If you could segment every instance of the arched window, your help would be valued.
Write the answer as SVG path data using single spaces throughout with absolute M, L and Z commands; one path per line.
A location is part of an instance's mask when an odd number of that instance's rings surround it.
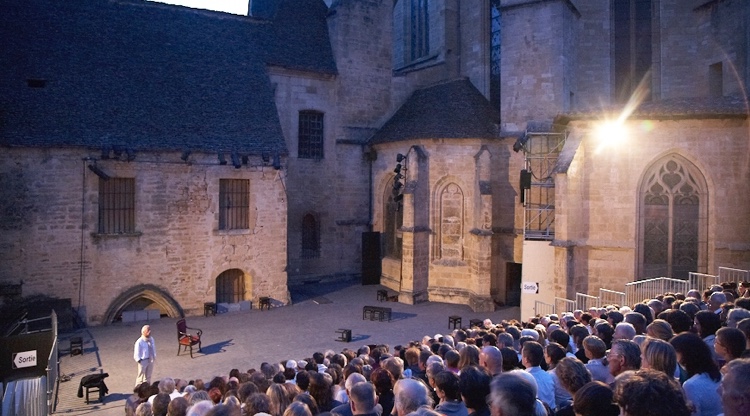
M 400 259 L 402 258 L 402 233 L 401 228 L 403 224 L 403 203 L 401 198 L 397 198 L 393 191 L 393 187 L 394 179 L 391 179 L 385 189 L 384 198 L 384 228 L 383 239 L 384 243 L 383 250 L 385 256 Z
M 657 277 L 671 277 L 687 279 L 689 272 L 705 272 L 707 246 L 706 239 L 707 219 L 706 221 L 707 186 L 704 177 L 697 167 L 679 155 L 673 154 L 660 159 L 648 169 L 641 186 L 640 195 L 640 242 L 639 246 L 640 264 L 640 276 L 644 278 Z
M 318 222 L 314 215 L 308 213 L 303 217 L 301 235 L 301 258 L 305 259 L 320 258 L 320 239 Z
M 243 300 L 244 290 L 244 274 L 242 270 L 236 269 L 230 269 L 221 273 L 216 279 L 216 303 L 237 303 Z

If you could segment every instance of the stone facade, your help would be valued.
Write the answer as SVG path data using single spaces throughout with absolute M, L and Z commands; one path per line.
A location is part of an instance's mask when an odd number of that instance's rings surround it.
M 283 303 L 289 303 L 285 272 L 286 214 L 282 172 L 257 161 L 240 169 L 215 163 L 216 155 L 193 154 L 186 163 L 176 153 L 138 154 L 136 161 L 94 160 L 100 155 L 82 151 L 55 149 L 5 149 L 0 158 L 0 172 L 3 200 L 2 276 L 13 276 L 23 281 L 23 296 L 45 294 L 70 299 L 91 324 L 112 322 L 133 300 L 144 299 L 163 314 L 174 316 L 203 313 L 203 302 L 216 302 L 216 278 L 226 270 L 241 269 L 244 283 L 238 299 L 254 301 L 264 295 Z M 101 234 L 98 229 L 99 183 L 101 179 L 89 169 L 90 164 L 111 177 L 135 178 L 135 232 L 126 234 Z M 220 179 L 244 179 L 250 182 L 250 227 L 245 230 L 219 230 L 219 183 Z

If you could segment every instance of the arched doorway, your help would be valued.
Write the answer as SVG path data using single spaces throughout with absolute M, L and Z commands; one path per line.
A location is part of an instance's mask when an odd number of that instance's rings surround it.
M 117 297 L 111 304 L 104 316 L 103 324 L 108 324 L 121 321 L 123 312 L 127 311 L 151 309 L 158 309 L 161 316 L 167 316 L 173 318 L 184 317 L 184 312 L 175 299 L 165 290 L 153 285 L 139 285 L 126 290 Z
M 221 273 L 216 279 L 216 303 L 237 303 L 244 300 L 245 286 L 244 272 L 239 269 L 230 269 Z

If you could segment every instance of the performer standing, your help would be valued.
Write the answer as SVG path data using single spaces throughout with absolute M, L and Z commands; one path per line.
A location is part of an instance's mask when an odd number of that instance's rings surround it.
M 135 385 L 137 386 L 144 382 L 151 384 L 151 377 L 156 356 L 154 339 L 151 335 L 150 325 L 144 325 L 141 330 L 141 336 L 136 341 L 134 345 L 134 359 L 138 364 L 138 373 Z

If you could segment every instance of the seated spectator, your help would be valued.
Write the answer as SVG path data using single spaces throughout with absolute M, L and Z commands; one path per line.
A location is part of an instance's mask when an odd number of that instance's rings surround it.
M 719 329 L 716 333 L 715 345 L 715 349 L 721 360 L 722 364 L 727 363 L 735 359 L 740 358 L 746 346 L 746 339 L 743 333 L 739 329 L 735 328 L 724 327 Z
M 671 326 L 667 321 L 660 319 L 655 319 L 652 323 L 648 325 L 646 329 L 646 333 L 649 337 L 654 338 L 660 339 L 667 342 L 674 336 L 674 332 Z
M 615 328 L 615 331 L 613 336 L 613 340 L 631 340 L 635 337 L 636 333 L 634 326 L 628 323 L 624 322 L 619 322 Z
M 745 416 L 750 414 L 750 359 L 737 359 L 727 364 L 724 368 L 724 377 L 721 383 L 720 392 L 724 412 L 724 416 Z
M 526 367 L 526 371 L 533 376 L 537 383 L 537 390 L 538 398 L 551 409 L 556 408 L 555 397 L 555 379 L 540 367 L 544 359 L 544 349 L 540 344 L 534 341 L 525 342 L 522 352 L 522 364 Z
M 457 365 L 459 370 L 467 366 L 479 366 L 480 349 L 474 345 L 468 345 L 459 352 L 459 361 Z M 492 345 L 489 343 L 483 343 L 484 346 Z M 493 336 L 494 338 L 494 334 L 487 334 Z M 497 343 L 495 337 L 495 344 Z
M 378 403 L 376 407 L 383 407 L 378 412 L 386 416 L 390 415 L 393 411 L 395 396 L 394 398 L 393 386 L 396 380 L 387 369 L 381 368 L 373 371 L 371 375 L 370 382 L 374 385 L 376 393 L 378 397 Z
M 445 369 L 452 372 L 458 374 L 460 370 L 459 366 L 460 356 L 458 352 L 452 349 L 446 351 L 444 357 L 445 365 Z
M 283 416 L 287 406 L 290 404 L 291 400 L 286 393 L 285 389 L 279 383 L 275 383 L 268 387 L 268 390 L 265 392 L 269 399 L 269 407 L 271 416 Z
M 459 386 L 459 377 L 450 371 L 442 371 L 435 375 L 434 379 L 436 385 L 435 390 L 440 402 L 435 406 L 435 411 L 446 416 L 468 416 L 468 410 L 462 401 Z
M 397 381 L 394 387 L 394 393 L 395 397 L 394 406 L 395 411 L 398 416 L 405 416 L 417 411 L 422 406 L 432 407 L 433 402 L 427 387 L 420 381 L 413 379 L 402 379 Z
M 374 386 L 372 384 L 365 382 L 358 383 L 351 387 L 350 392 L 350 401 L 351 411 L 353 415 L 359 415 L 380 416 L 376 411 L 377 398 Z
M 500 374 L 503 370 L 503 356 L 501 352 L 497 347 L 493 346 L 486 346 L 482 348 L 479 359 L 479 365 L 483 367 L 493 376 Z
M 533 416 L 535 413 L 536 399 L 537 392 L 535 386 L 526 378 L 521 375 L 514 372 L 500 374 L 491 382 L 491 393 L 490 400 L 493 416 Z
M 718 315 L 707 311 L 701 311 L 696 314 L 694 321 L 694 326 L 696 331 L 709 348 L 713 357 L 714 361 L 718 363 L 719 357 L 716 353 L 714 344 L 715 342 L 715 333 L 721 326 L 721 322 Z
M 668 342 L 655 338 L 649 338 L 642 347 L 642 368 L 649 369 L 662 372 L 669 376 L 674 377 L 677 370 L 677 356 L 674 347 Z
M 560 385 L 569 393 L 572 398 L 578 390 L 586 384 L 592 381 L 591 374 L 583 363 L 576 358 L 566 357 L 559 362 L 555 369 Z M 564 416 L 573 416 L 574 414 L 572 399 L 567 403 L 559 405 L 555 415 Z
M 738 323 L 742 320 L 750 317 L 750 310 L 745 309 L 736 307 L 730 311 L 727 317 L 726 322 L 726 326 L 732 328 L 736 328 Z
M 247 416 L 252 416 L 258 413 L 264 413 L 270 415 L 270 401 L 268 397 L 265 393 L 252 393 L 245 401 L 244 414 Z
M 519 361 L 517 352 L 513 348 L 501 348 L 500 352 L 502 356 L 502 360 L 503 372 L 506 372 L 514 370 L 519 369 L 520 361 Z
M 676 381 L 662 372 L 645 369 L 637 372 L 630 376 L 618 381 L 614 396 L 615 402 L 620 406 L 622 416 L 655 416 L 678 415 L 687 415 L 691 413 L 682 390 Z
M 169 402 L 167 414 L 169 416 L 186 416 L 189 405 L 188 401 L 183 397 L 178 397 L 173 399 Z
M 613 341 L 612 347 L 607 355 L 608 361 L 608 369 L 613 378 L 626 371 L 634 370 L 639 370 L 641 365 L 641 351 L 637 344 L 632 341 L 623 339 Z
M 586 356 L 589 360 L 586 364 L 586 368 L 590 371 L 593 380 L 604 382 L 606 385 L 611 383 L 615 380 L 610 373 L 604 360 L 607 348 L 604 342 L 596 336 L 592 335 L 585 338 L 583 344 Z
M 489 416 L 490 410 L 486 400 L 487 396 L 490 392 L 490 382 L 492 378 L 488 372 L 481 367 L 471 366 L 463 369 L 459 377 L 459 386 L 462 398 L 470 416 Z
M 620 413 L 620 409 L 613 399 L 614 395 L 610 387 L 603 383 L 594 381 L 586 384 L 577 391 L 573 399 L 573 408 L 577 416 L 618 416 Z
M 683 384 L 683 388 L 688 399 L 694 406 L 694 415 L 703 416 L 714 416 L 722 413 L 721 401 L 717 391 L 721 376 L 718 368 L 712 357 L 709 347 L 696 335 L 692 333 L 683 333 L 674 337 L 670 342 L 675 349 L 680 364 L 686 370 L 688 379 Z
M 150 385 L 146 382 L 144 382 L 134 388 L 133 393 L 126 401 L 125 408 L 125 412 L 126 416 L 133 416 L 135 412 L 137 407 L 142 403 L 148 400 L 150 391 Z
M 367 380 L 364 375 L 357 373 L 352 373 L 347 379 L 345 383 L 345 389 L 348 395 L 352 387 L 356 384 L 366 382 Z M 330 412 L 343 416 L 352 416 L 351 409 L 349 403 L 343 403 L 345 404 L 340 404 L 332 409 Z M 384 369 L 376 369 L 382 372 L 383 371 L 390 373 Z M 373 375 L 375 372 L 373 370 Z
M 138 405 L 136 409 L 135 414 L 137 416 L 153 416 L 152 408 L 151 404 L 146 401 Z

